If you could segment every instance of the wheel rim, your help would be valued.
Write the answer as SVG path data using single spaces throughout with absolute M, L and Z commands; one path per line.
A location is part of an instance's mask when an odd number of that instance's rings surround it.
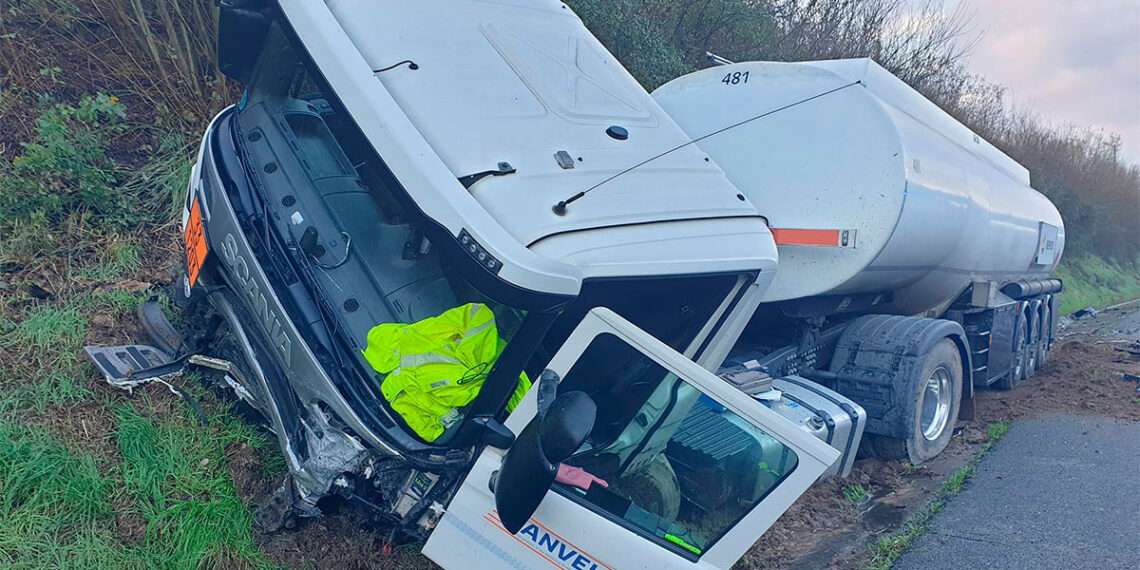
M 1034 373 L 1036 357 L 1035 352 L 1035 348 L 1029 340 L 1029 326 L 1026 322 L 1023 332 L 1022 340 L 1024 348 L 1022 349 L 1025 356 L 1025 363 L 1023 367 L 1024 375 L 1027 377 Z
M 1017 344 L 1017 349 L 1014 356 L 1015 364 L 1011 374 L 1013 383 L 1020 379 L 1027 360 L 1028 345 L 1027 341 L 1028 337 L 1028 326 L 1024 322 L 1019 329 L 1019 338 Z
M 928 440 L 935 440 L 940 436 L 948 423 L 952 399 L 951 372 L 944 366 L 940 366 L 931 373 L 925 384 L 922 403 L 923 407 L 920 424 L 924 438 Z

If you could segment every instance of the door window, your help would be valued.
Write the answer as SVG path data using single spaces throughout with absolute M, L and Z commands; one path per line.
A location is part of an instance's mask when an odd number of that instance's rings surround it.
M 579 476 L 555 486 L 556 491 L 673 551 L 694 558 L 703 553 L 778 486 L 797 467 L 798 457 L 792 449 L 662 367 L 659 363 L 610 333 L 594 337 L 587 349 L 560 384 L 559 391 L 581 390 L 591 394 L 599 408 L 594 431 L 581 450 L 567 462 Z

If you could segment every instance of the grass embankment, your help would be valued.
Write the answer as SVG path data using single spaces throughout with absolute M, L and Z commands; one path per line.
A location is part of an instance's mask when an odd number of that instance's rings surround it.
M 1140 271 L 1137 267 L 1117 264 L 1094 255 L 1085 254 L 1065 257 L 1056 275 L 1064 281 L 1065 289 L 1061 297 L 1061 315 L 1067 315 L 1082 308 L 1089 307 L 1100 309 L 1113 304 L 1140 298 Z
M 0 566 L 7 568 L 231 568 L 271 566 L 253 541 L 250 510 L 240 501 L 228 468 L 227 451 L 242 445 L 273 452 L 274 446 L 189 378 L 176 381 L 203 403 L 210 420 L 206 425 L 161 386 L 146 387 L 130 395 L 108 387 L 81 355 L 83 345 L 130 343 L 134 309 L 150 295 L 160 293 L 161 271 L 175 260 L 174 204 L 183 194 L 189 161 L 185 146 L 168 137 L 147 137 L 147 126 L 131 124 L 125 107 L 114 97 L 94 96 L 75 105 L 46 103 L 39 111 L 38 128 L 12 161 L 0 161 Z M 124 139 L 157 141 L 150 152 L 138 152 L 145 162 L 127 165 L 114 155 Z

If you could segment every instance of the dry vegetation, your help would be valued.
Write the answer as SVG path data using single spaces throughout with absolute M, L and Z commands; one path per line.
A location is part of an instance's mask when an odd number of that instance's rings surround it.
M 1027 167 L 1032 173 L 1032 185 L 1055 201 L 1066 222 L 1067 252 L 1073 259 L 1094 255 L 1124 267 L 1135 284 L 1136 249 L 1140 242 L 1140 167 L 1121 160 L 1119 136 L 1077 127 L 1052 125 L 1044 118 L 1007 108 L 1003 88 L 969 72 L 963 62 L 974 40 L 965 11 L 942 12 L 943 2 L 934 0 L 919 5 L 901 0 L 683 0 L 667 2 L 656 0 L 572 0 L 568 3 L 581 15 L 593 32 L 650 88 L 705 65 L 705 52 L 712 52 L 731 60 L 801 61 L 819 59 L 871 57 Z

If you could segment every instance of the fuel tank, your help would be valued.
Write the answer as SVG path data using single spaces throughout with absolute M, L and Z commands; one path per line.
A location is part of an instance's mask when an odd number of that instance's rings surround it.
M 713 67 L 672 80 L 652 93 L 659 103 L 766 217 L 779 246 L 779 267 L 764 300 L 773 302 L 827 295 L 890 293 L 884 310 L 906 314 L 941 311 L 974 281 L 1007 282 L 1048 277 L 1059 262 L 1065 239 L 1062 219 L 1054 204 L 1030 186 L 1029 171 L 868 58 L 797 63 L 748 62 Z

